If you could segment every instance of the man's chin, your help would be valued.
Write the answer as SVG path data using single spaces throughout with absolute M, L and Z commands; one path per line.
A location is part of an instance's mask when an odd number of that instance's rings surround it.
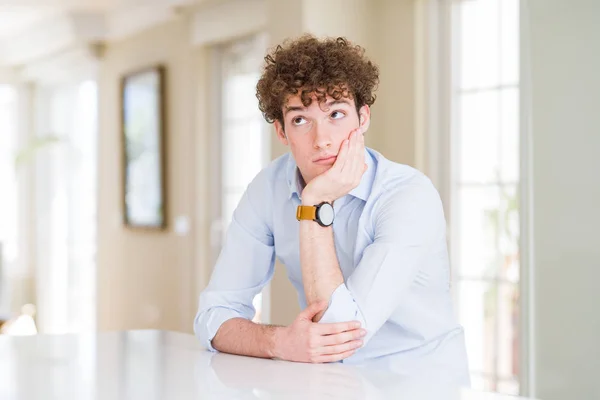
M 317 165 L 315 168 L 315 172 L 316 172 L 315 176 L 318 175 L 319 175 L 327 171 L 332 168 L 333 164 L 331 165 Z
M 310 177 L 306 183 L 318 176 L 326 172 L 330 169 L 331 169 L 332 165 L 316 165 L 312 168 Z

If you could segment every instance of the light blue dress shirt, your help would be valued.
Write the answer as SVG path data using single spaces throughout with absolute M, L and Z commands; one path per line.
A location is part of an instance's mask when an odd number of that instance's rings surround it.
M 454 317 L 449 281 L 450 276 L 446 237 L 446 226 L 440 197 L 430 180 L 416 169 L 389 161 L 376 151 L 366 148 L 365 161 L 368 167 L 359 185 L 347 195 L 334 202 L 335 219 L 333 225 L 335 248 L 344 281 L 333 293 L 329 305 L 320 323 L 359 320 L 367 331 L 363 347 L 343 363 L 378 366 L 404 374 L 416 374 L 440 381 L 469 385 L 463 330 Z M 296 164 L 291 154 L 287 153 L 275 160 L 258 174 L 248 187 L 234 213 L 225 241 L 208 286 L 201 294 L 199 308 L 194 324 L 196 334 L 207 348 L 212 350 L 211 341 L 222 323 L 237 317 L 252 319 L 255 313 L 252 301 L 273 276 L 276 256 L 286 267 L 288 277 L 296 290 L 301 308 L 306 308 L 299 255 L 299 224 L 295 216 L 302 189 Z

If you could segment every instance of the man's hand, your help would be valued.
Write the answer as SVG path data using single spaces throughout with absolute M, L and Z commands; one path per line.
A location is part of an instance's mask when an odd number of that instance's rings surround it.
M 319 302 L 311 305 L 301 312 L 291 325 L 280 330 L 275 338 L 274 356 L 279 359 L 298 362 L 317 363 L 335 362 L 350 357 L 363 343 L 362 338 L 367 332 L 360 328 L 360 323 L 356 321 L 339 323 L 321 324 L 312 322 L 313 317 L 328 306 L 327 302 Z
M 367 168 L 364 158 L 364 137 L 362 128 L 358 128 L 351 132 L 349 139 L 343 141 L 340 148 L 336 161 L 330 169 L 316 177 L 306 185 L 302 193 L 302 202 L 306 205 L 315 205 L 323 201 L 332 202 L 342 197 L 358 186 L 364 173 Z

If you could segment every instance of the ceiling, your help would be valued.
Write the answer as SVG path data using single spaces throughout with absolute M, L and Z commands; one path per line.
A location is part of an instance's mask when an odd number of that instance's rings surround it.
M 0 0 L 0 67 L 12 67 L 23 66 L 31 60 L 38 60 L 44 56 L 44 49 L 48 48 L 48 53 L 55 53 L 61 48 L 65 48 L 74 43 L 89 42 L 117 39 L 135 32 L 173 16 L 177 8 L 195 5 L 209 1 L 203 0 Z
M 20 34 L 43 20 L 51 18 L 61 12 L 60 11 L 47 7 L 8 6 L 0 4 L 0 38 L 5 38 Z

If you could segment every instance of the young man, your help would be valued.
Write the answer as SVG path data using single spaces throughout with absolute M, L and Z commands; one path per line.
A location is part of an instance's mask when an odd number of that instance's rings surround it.
M 377 363 L 402 373 L 415 373 L 460 384 L 469 384 L 463 330 L 454 319 L 449 288 L 449 268 L 443 210 L 439 196 L 429 179 L 413 168 L 391 162 L 375 151 L 364 147 L 364 136 L 370 125 L 370 107 L 375 101 L 374 91 L 378 83 L 378 68 L 364 56 L 364 50 L 342 38 L 320 40 L 311 36 L 304 36 L 278 47 L 265 58 L 266 66 L 257 86 L 259 106 L 267 121 L 275 125 L 278 139 L 291 150 L 262 170 L 248 187 L 234 214 L 225 242 L 208 287 L 201 295 L 199 309 L 194 325 L 196 334 L 207 348 L 229 353 L 302 362 L 324 363 L 340 361 L 353 364 Z M 289 278 L 296 289 L 303 310 L 288 327 L 262 325 L 251 322 L 255 312 L 251 302 L 273 275 L 275 256 L 285 265 Z

